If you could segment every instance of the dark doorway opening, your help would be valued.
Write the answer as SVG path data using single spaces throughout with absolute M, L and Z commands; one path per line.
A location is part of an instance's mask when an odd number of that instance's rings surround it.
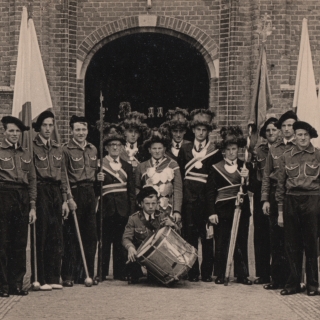
M 157 108 L 162 106 L 164 115 L 169 109 L 177 107 L 185 108 L 190 111 L 196 108 L 208 108 L 209 90 L 209 78 L 204 59 L 199 51 L 187 42 L 173 36 L 155 33 L 140 33 L 122 37 L 107 44 L 94 55 L 87 69 L 85 81 L 85 114 L 91 123 L 95 123 L 99 117 L 99 98 L 101 89 L 104 99 L 103 105 L 107 108 L 105 121 L 112 122 L 118 122 L 119 102 L 127 101 L 131 103 L 132 111 L 138 111 L 147 114 L 149 107 Z

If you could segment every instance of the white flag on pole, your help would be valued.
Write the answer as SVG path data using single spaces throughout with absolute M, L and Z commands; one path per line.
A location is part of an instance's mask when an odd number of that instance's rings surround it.
M 294 95 L 293 107 L 297 114 L 299 120 L 307 122 L 315 128 L 320 136 L 320 108 L 317 97 L 315 80 L 313 67 L 312 58 L 307 25 L 307 19 L 304 18 L 303 20 L 299 56 Z M 313 145 L 320 148 L 320 137 L 312 140 Z

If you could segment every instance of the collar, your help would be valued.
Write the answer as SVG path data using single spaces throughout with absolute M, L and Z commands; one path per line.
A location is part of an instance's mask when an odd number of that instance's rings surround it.
M 290 140 L 288 140 L 285 138 L 283 138 L 283 142 L 286 146 L 288 142 L 293 142 L 294 138 L 293 136 Z
M 208 145 L 209 141 L 210 140 L 205 140 L 201 142 L 202 146 L 202 148 L 204 148 Z M 194 145 L 197 150 L 198 150 L 200 143 L 199 141 L 195 139 L 194 141 Z
M 6 139 L 4 139 L 2 144 L 1 147 L 4 148 L 9 148 L 14 146 L 14 149 L 19 149 L 22 147 L 17 143 L 14 145 L 11 143 Z
M 47 145 L 48 142 L 49 144 L 50 146 L 50 141 L 51 143 L 50 138 L 47 140 L 43 138 L 39 133 L 38 135 L 41 140 L 43 144 L 43 145 Z
M 127 142 L 126 143 L 126 148 L 130 148 L 131 149 L 130 147 L 131 143 Z M 137 147 L 137 143 L 136 141 L 133 145 L 133 149 L 136 149 Z
M 225 162 L 230 165 L 237 165 L 237 157 L 236 159 L 232 161 L 226 158 L 224 158 Z
M 115 159 L 111 157 L 112 156 L 106 155 L 105 158 L 110 162 L 114 162 L 114 160 L 116 160 L 119 164 L 120 162 L 120 157 L 119 156 Z
M 72 149 L 81 148 L 79 149 L 83 150 L 87 147 L 92 147 L 92 144 L 87 142 L 86 140 L 85 143 L 84 147 L 82 147 L 76 142 L 74 138 L 71 138 L 68 143 L 68 148 Z
M 150 217 L 152 220 L 155 219 L 155 215 L 154 212 L 151 216 L 143 211 L 143 213 L 145 217 L 146 220 L 149 221 L 150 221 Z
M 159 161 L 158 166 L 164 161 L 166 160 L 166 158 L 164 155 L 162 158 L 157 160 L 152 157 L 151 158 L 150 160 L 153 167 L 155 167 L 156 161 Z
M 301 152 L 306 152 L 311 154 L 315 152 L 315 148 L 312 144 L 311 141 L 309 145 L 306 149 L 300 149 L 297 145 L 293 146 L 292 150 L 291 151 L 291 155 L 294 156 L 296 154 L 303 153 Z
M 45 144 L 47 140 L 43 139 L 40 134 L 37 134 L 33 141 L 39 146 L 41 146 L 45 145 Z M 58 147 L 61 145 L 54 140 L 50 139 L 49 138 L 50 144 L 50 146 L 54 147 Z
M 180 149 L 181 148 L 183 141 L 182 139 L 180 143 L 178 143 L 173 140 L 172 139 L 172 143 L 171 143 L 173 148 L 176 148 L 177 143 Z

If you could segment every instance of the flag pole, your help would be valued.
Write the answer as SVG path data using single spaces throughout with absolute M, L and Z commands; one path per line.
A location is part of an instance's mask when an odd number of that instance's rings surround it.
M 99 204 L 100 210 L 100 232 L 99 253 L 99 258 L 100 256 L 99 265 L 99 279 L 102 283 L 102 249 L 103 245 L 102 241 L 103 233 L 103 225 L 102 227 L 103 221 L 103 181 L 101 181 L 100 184 L 100 206 Z M 99 147 L 100 151 L 100 172 L 104 171 L 103 170 L 103 141 L 104 135 L 103 131 L 104 127 L 104 121 L 103 102 L 104 98 L 102 94 L 102 91 L 100 91 L 100 143 Z

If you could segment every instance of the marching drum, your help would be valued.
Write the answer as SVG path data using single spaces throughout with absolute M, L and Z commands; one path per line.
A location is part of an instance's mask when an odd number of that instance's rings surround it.
M 165 285 L 167 285 L 172 282 L 181 279 L 191 269 L 197 258 L 197 250 L 176 233 L 171 227 L 163 227 L 139 247 L 137 253 L 137 261 L 143 266 L 154 276 Z

